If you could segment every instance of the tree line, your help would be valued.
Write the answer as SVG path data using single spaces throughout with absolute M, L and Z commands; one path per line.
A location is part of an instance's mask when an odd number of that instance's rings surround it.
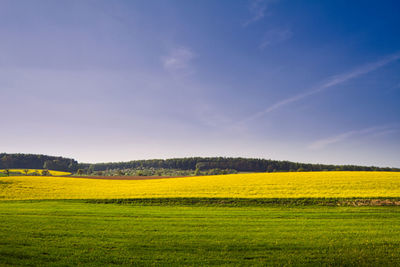
M 400 168 L 351 165 L 314 164 L 266 159 L 231 157 L 196 157 L 163 159 L 139 160 L 124 162 L 96 163 L 95 164 L 85 163 L 79 163 L 75 160 L 71 158 L 57 157 L 44 155 L 30 154 L 14 154 L 0 153 L 0 169 L 47 169 L 61 171 L 75 172 L 80 169 L 86 173 L 103 172 L 110 170 L 119 170 L 130 169 L 141 170 L 152 169 L 194 171 L 206 172 L 210 170 L 233 170 L 239 172 L 275 172 L 298 171 L 400 171 Z
M 225 170 L 223 169 L 235 170 L 239 172 L 272 172 L 295 171 L 400 171 L 398 168 L 366 166 L 348 165 L 338 165 L 316 164 L 301 163 L 288 161 L 282 161 L 266 159 L 244 158 L 218 157 L 192 157 L 188 158 L 157 159 L 147 160 L 137 160 L 126 162 L 97 163 L 95 164 L 79 164 L 80 168 L 85 169 L 90 169 L 94 171 L 105 171 L 111 169 L 149 169 L 147 168 L 164 169 L 191 170 L 199 170 L 201 171 L 215 169 Z
M 31 154 L 12 154 L 0 153 L 0 169 L 45 169 L 70 172 L 74 172 L 78 169 L 78 163 L 76 160 L 69 158 L 49 156 L 45 155 Z

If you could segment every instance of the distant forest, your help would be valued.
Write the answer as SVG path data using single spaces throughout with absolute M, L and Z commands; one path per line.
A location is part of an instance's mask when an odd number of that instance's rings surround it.
M 172 174 L 169 170 L 174 170 L 178 173 L 187 174 L 191 172 L 194 174 L 213 174 L 224 173 L 247 172 L 276 172 L 299 171 L 400 171 L 400 168 L 366 166 L 346 165 L 311 164 L 286 161 L 281 161 L 266 159 L 242 158 L 216 157 L 200 157 L 146 160 L 136 160 L 127 162 L 101 163 L 92 164 L 88 163 L 79 163 L 75 160 L 70 158 L 31 154 L 12 154 L 0 153 L 0 169 L 44 169 L 73 172 L 71 173 L 109 175 L 125 175 L 129 174 L 148 175 L 164 175 L 164 173 Z
M 73 172 L 78 169 L 78 163 L 76 160 L 68 158 L 43 155 L 31 154 L 12 154 L 0 153 L 0 169 L 45 169 L 62 171 Z

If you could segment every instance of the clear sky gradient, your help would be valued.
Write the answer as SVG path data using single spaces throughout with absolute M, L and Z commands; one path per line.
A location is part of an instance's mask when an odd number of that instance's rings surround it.
M 361 1 L 231 0 L 157 0 L 148 1 L 68 0 L 62 1 L 0 0 L 0 106 L 1 116 L 0 151 L 11 153 L 37 153 L 72 157 L 82 162 L 123 161 L 137 159 L 201 156 L 240 156 L 316 163 L 355 164 L 400 167 L 400 1 Z

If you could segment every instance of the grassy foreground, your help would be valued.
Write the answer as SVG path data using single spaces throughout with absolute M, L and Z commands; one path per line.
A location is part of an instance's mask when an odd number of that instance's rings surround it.
M 171 206 L 150 206 L 86 203 L 82 201 L 4 201 L 0 202 L 0 266 L 36 265 L 57 266 L 170 265 L 261 265 L 353 265 L 386 266 L 395 265 L 400 262 L 400 211 L 399 207 L 326 207 L 314 206 L 292 207 L 275 206 L 219 207 L 169 205 Z

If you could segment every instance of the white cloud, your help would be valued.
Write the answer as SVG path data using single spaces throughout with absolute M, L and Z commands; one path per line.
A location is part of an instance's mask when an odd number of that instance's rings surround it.
M 241 25 L 244 27 L 246 27 L 251 24 L 255 22 L 264 18 L 268 5 L 267 6 L 267 1 L 263 0 L 253 0 L 250 5 L 249 7 L 249 11 L 251 15 L 252 16 Z
M 396 60 L 400 59 L 400 53 L 397 53 L 380 60 L 360 67 L 352 71 L 339 75 L 333 76 L 325 82 L 318 86 L 314 88 L 299 94 L 289 97 L 278 102 L 270 106 L 263 110 L 248 117 L 242 121 L 247 121 L 255 119 L 278 109 L 284 106 L 300 100 L 315 94 L 326 90 L 330 88 L 344 83 L 352 79 L 356 78 L 360 76 L 376 70 Z
M 293 32 L 289 29 L 272 29 L 274 30 L 269 30 L 269 31 L 265 33 L 264 37 L 260 45 L 259 46 L 260 49 L 264 49 L 269 46 L 281 43 L 282 42 L 289 39 L 293 36 Z
M 340 142 L 351 137 L 355 135 L 359 132 L 355 131 L 350 131 L 348 132 L 347 132 L 333 136 L 326 138 L 318 140 L 312 143 L 308 148 L 314 150 L 321 149 L 329 145 Z
M 343 133 L 318 140 L 312 143 L 308 146 L 309 149 L 316 150 L 322 149 L 330 145 L 341 142 L 352 137 L 371 136 L 381 136 L 393 133 L 398 131 L 398 129 L 392 125 L 387 125 L 385 126 L 379 126 L 367 128 L 359 130 L 354 130 Z
M 170 51 L 168 55 L 164 57 L 162 57 L 162 62 L 163 66 L 167 71 L 174 72 L 182 72 L 186 73 L 194 71 L 190 63 L 196 56 L 192 51 L 192 50 L 186 47 L 181 46 Z
M 196 116 L 200 123 L 207 126 L 215 128 L 223 128 L 230 124 L 231 123 L 231 119 L 226 116 L 222 113 L 215 107 L 213 107 L 208 104 L 204 102 L 198 102 L 200 103 L 195 103 L 195 106 Z

